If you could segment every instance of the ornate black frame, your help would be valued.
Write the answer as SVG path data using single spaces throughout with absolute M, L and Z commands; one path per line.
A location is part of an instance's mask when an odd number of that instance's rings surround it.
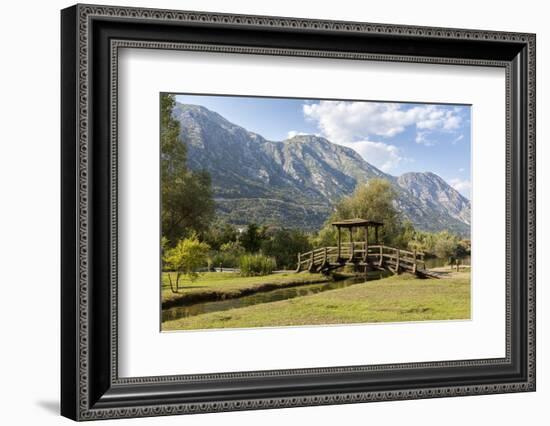
M 61 301 L 62 337 L 61 414 L 75 420 L 146 416 L 390 400 L 526 391 L 535 391 L 535 35 L 529 34 L 345 22 L 83 5 L 76 5 L 61 11 L 62 85 L 62 276 Z M 501 67 L 506 69 L 507 147 L 507 230 L 506 287 L 507 337 L 505 358 L 441 362 L 210 374 L 206 375 L 119 378 L 117 366 L 117 171 L 116 167 L 117 53 L 120 47 L 199 50 L 272 55 L 292 55 L 363 60 L 439 63 Z

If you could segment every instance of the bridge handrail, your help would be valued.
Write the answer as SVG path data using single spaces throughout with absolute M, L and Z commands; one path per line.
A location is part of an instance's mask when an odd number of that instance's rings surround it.
M 417 267 L 421 266 L 425 269 L 424 253 L 419 251 L 412 251 L 379 244 L 368 245 L 364 242 L 361 241 L 357 242 L 344 242 L 339 246 L 328 246 L 317 248 L 307 252 L 298 254 L 297 269 L 300 270 L 302 265 L 306 264 L 315 265 L 321 265 L 327 262 L 329 263 L 353 257 L 355 259 L 370 257 L 378 257 L 378 261 L 381 262 L 385 259 L 389 262 L 399 265 L 400 263 L 412 266 L 415 271 Z M 367 249 L 365 254 L 365 248 Z
M 398 251 L 401 253 L 405 254 L 409 254 L 414 257 L 415 252 L 413 251 L 408 250 L 404 249 L 399 249 L 397 248 L 384 245 L 372 245 L 374 246 L 369 246 L 369 250 L 371 248 L 375 248 L 379 249 L 381 246 L 383 250 L 390 250 L 395 252 Z M 424 257 L 425 255 L 424 253 L 420 251 L 416 251 L 416 256 L 420 257 Z
M 369 254 L 379 254 L 374 251 L 379 251 L 380 249 L 395 252 L 399 251 L 400 254 L 409 255 L 414 258 L 415 254 L 417 258 L 422 258 L 426 255 L 422 252 L 418 251 L 416 252 L 397 248 L 384 245 L 368 245 Z M 300 254 L 301 258 L 307 257 L 313 255 L 324 254 L 325 250 L 330 254 L 338 250 L 338 247 L 334 246 L 328 246 L 319 248 L 306 252 Z M 349 252 L 350 242 L 343 245 L 344 250 L 340 250 L 343 252 Z M 357 249 L 353 252 L 363 252 L 365 250 Z M 353 244 L 365 244 L 363 243 L 358 243 L 354 242 Z M 387 253 L 382 253 L 385 255 Z

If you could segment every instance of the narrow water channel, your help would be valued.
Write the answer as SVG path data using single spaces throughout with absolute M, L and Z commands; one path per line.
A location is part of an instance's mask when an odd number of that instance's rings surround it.
M 427 270 L 428 269 L 446 266 L 448 265 L 448 259 L 444 258 L 428 258 L 425 262 Z M 463 265 L 470 265 L 470 256 L 467 256 L 467 257 L 460 259 L 460 264 Z
M 225 311 L 231 309 L 244 307 L 258 304 L 290 299 L 297 297 L 312 295 L 318 293 L 347 287 L 364 281 L 363 277 L 359 277 L 336 281 L 332 281 L 327 283 L 315 284 L 310 284 L 287 288 L 283 288 L 264 292 L 260 292 L 250 295 L 237 298 L 217 301 L 206 302 L 202 302 L 168 308 L 162 311 L 162 321 L 176 320 L 182 318 L 199 315 L 212 312 Z M 382 272 L 369 273 L 368 280 L 373 280 L 382 278 L 388 274 Z

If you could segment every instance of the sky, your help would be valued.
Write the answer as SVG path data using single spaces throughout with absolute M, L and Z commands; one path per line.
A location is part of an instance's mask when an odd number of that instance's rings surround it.
M 268 140 L 281 141 L 297 134 L 314 134 L 325 137 L 332 142 L 354 149 L 368 162 L 385 172 L 395 176 L 411 171 L 420 172 L 430 171 L 440 176 L 463 195 L 470 199 L 471 181 L 470 177 L 471 107 L 467 105 L 332 100 L 197 95 L 176 95 L 177 102 L 203 106 L 218 113 L 231 122 L 261 135 Z

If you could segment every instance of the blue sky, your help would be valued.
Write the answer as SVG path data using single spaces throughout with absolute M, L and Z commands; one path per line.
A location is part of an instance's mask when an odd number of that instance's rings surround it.
M 273 141 L 281 141 L 295 134 L 316 134 L 325 137 L 335 143 L 353 148 L 367 161 L 385 172 L 396 176 L 409 171 L 423 172 L 428 171 L 436 173 L 469 199 L 471 182 L 470 180 L 471 106 L 455 105 L 361 101 L 310 100 L 302 99 L 194 95 L 176 95 L 177 102 L 201 105 L 220 114 L 230 121 Z

